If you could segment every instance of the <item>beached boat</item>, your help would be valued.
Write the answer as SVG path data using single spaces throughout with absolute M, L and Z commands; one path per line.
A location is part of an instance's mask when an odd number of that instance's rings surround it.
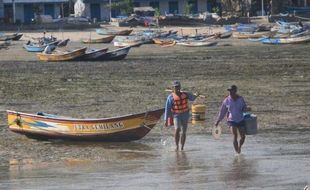
M 58 41 L 54 41 L 56 42 L 52 42 L 48 44 L 41 44 L 31 43 L 32 42 L 23 45 L 24 48 L 29 52 L 40 52 L 44 51 L 44 50 L 46 47 L 48 45 L 52 46 L 52 49 L 56 48 L 56 47 L 58 43 Z
M 257 24 L 236 24 L 234 25 L 225 25 L 224 27 L 226 31 L 230 31 L 245 32 L 252 32 L 257 31 L 259 27 L 258 26 Z
M 131 46 L 129 46 L 127 47 L 120 48 L 113 50 L 109 51 L 104 54 L 96 59 L 97 60 L 107 60 L 105 61 L 114 60 L 121 60 L 125 58 L 128 54 L 131 48 Z
M 155 39 L 152 39 L 155 44 L 162 45 L 163 46 L 168 45 L 175 44 L 175 40 L 171 39 L 162 38 L 164 39 L 157 38 L 153 38 Z
M 23 35 L 24 34 L 13 33 L 15 34 L 7 35 L 1 35 L 0 37 L 0 41 L 4 41 L 11 40 L 16 41 L 20 39 Z
M 9 49 L 10 44 L 11 46 L 11 41 L 3 41 L 5 42 L 1 42 L 0 45 L 0 49 Z
M 81 48 L 69 51 L 55 51 L 49 54 L 43 53 L 37 53 L 37 56 L 39 60 L 44 61 L 71 61 L 77 59 L 85 54 L 87 48 L 85 47 L 83 48 Z
M 194 41 L 185 41 L 183 42 L 177 42 L 176 44 L 178 45 L 190 47 L 203 47 L 210 46 L 214 46 L 219 42 L 215 41 L 196 41 L 198 42 Z
M 119 47 L 120 48 L 129 46 L 134 47 L 138 47 L 142 45 L 143 43 L 144 45 L 144 42 L 140 40 L 137 40 L 133 41 L 114 41 L 113 44 L 115 47 Z
M 303 36 L 291 38 L 266 38 L 261 40 L 262 43 L 267 44 L 275 44 L 273 45 L 282 44 L 288 44 L 305 43 L 310 42 L 310 35 L 306 36 Z
M 133 30 L 132 29 L 128 29 L 117 31 L 118 30 L 108 29 L 96 29 L 96 33 L 100 35 L 115 35 L 113 36 L 118 35 L 125 35 L 125 36 L 130 34 Z
M 92 39 L 83 39 L 82 42 L 84 43 L 88 43 L 86 44 L 91 43 L 109 43 L 113 40 L 115 36 L 113 35 L 108 35 L 103 37 Z
M 59 41 L 57 45 L 57 47 L 63 47 L 67 46 L 67 45 L 70 40 L 68 37 L 67 39 Z
M 233 32 L 231 31 L 227 31 L 225 32 L 216 34 L 216 38 L 217 37 L 221 39 L 225 39 L 231 37 Z
M 91 61 L 100 60 L 100 57 L 107 53 L 108 49 L 109 48 L 103 48 L 99 49 L 93 49 L 87 50 L 85 54 L 81 57 L 78 59 L 83 60 Z
M 250 39 L 256 38 L 260 38 L 264 36 L 270 36 L 268 37 L 275 35 L 276 32 L 275 31 L 271 32 L 270 31 L 266 31 L 264 32 L 256 32 L 252 33 L 244 32 L 233 32 L 233 36 L 234 38 L 243 39 L 247 39 L 252 38 Z
M 25 135 L 30 138 L 42 140 L 56 139 L 86 141 L 129 141 L 138 140 L 144 137 L 157 123 L 164 111 L 164 109 L 159 109 L 141 113 L 122 116 L 109 118 L 95 119 L 78 119 L 42 113 L 35 114 L 31 114 L 7 110 L 8 120 L 8 126 L 11 131 Z

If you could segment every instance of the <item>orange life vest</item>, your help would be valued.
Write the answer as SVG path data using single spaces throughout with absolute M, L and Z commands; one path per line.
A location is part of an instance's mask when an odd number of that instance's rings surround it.
M 186 94 L 187 93 L 181 93 L 181 95 L 179 96 L 174 93 L 172 93 L 173 99 L 173 103 L 172 112 L 175 113 L 183 113 L 188 111 L 189 110 L 188 105 L 188 98 Z

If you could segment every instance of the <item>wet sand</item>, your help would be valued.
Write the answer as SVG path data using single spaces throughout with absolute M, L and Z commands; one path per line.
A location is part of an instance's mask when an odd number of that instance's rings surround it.
M 22 49 L 22 45 L 25 41 L 14 42 L 10 50 L 0 50 L 0 165 L 3 169 L 0 173 L 0 189 L 22 189 L 22 184 L 28 185 L 30 189 L 49 189 L 43 184 L 58 184 L 57 188 L 74 189 L 76 182 L 81 181 L 80 189 L 116 188 L 125 189 L 127 182 L 129 189 L 149 188 L 174 189 L 181 188 L 206 189 L 250 189 L 302 189 L 309 182 L 310 170 L 308 159 L 310 154 L 307 148 L 309 144 L 310 116 L 310 85 L 309 44 L 277 46 L 262 45 L 244 40 L 228 39 L 220 41 L 216 47 L 194 48 L 177 47 L 164 48 L 153 45 L 144 45 L 139 48 L 133 48 L 125 60 L 114 62 L 78 62 L 46 63 L 37 61 L 35 54 L 29 53 Z M 143 140 L 129 143 L 85 143 L 45 142 L 35 141 L 8 131 L 5 109 L 34 113 L 44 112 L 81 118 L 89 118 L 107 117 L 140 112 L 152 109 L 163 107 L 168 94 L 164 90 L 175 79 L 181 80 L 184 90 L 197 91 L 207 96 L 204 102 L 207 106 L 207 120 L 204 126 L 190 127 L 187 145 L 185 153 L 187 160 L 182 158 L 178 166 L 169 166 L 177 163 L 178 155 L 173 151 L 172 130 L 161 130 L 163 124 L 162 120 Z M 244 154 L 236 164 L 230 137 L 224 123 L 222 125 L 225 134 L 219 142 L 212 139 L 210 131 L 222 100 L 227 94 L 226 87 L 234 83 L 240 88 L 239 92 L 246 100 L 258 118 L 260 135 L 247 138 Z M 83 46 L 77 40 L 68 46 L 72 48 Z M 292 175 L 285 170 L 291 167 Z M 101 47 L 106 45 L 93 45 L 90 47 Z M 244 177 L 236 178 L 240 172 Z M 118 180 L 125 182 L 117 185 Z M 47 183 L 42 183 L 41 176 Z

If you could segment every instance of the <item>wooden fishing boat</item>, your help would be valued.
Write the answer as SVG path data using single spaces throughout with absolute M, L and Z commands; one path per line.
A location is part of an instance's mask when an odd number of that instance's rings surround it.
M 170 45 L 175 43 L 175 40 L 171 39 L 165 39 L 155 38 L 153 39 L 152 39 L 155 44 L 162 45 Z
M 57 47 L 63 47 L 67 46 L 67 45 L 70 40 L 68 37 L 67 39 L 59 41 L 59 44 L 58 42 Z
M 24 34 L 20 34 L 16 33 L 15 34 L 5 35 L 1 35 L 0 37 L 0 41 L 4 41 L 11 40 L 16 41 L 20 39 L 23 35 Z
M 130 34 L 133 30 L 131 29 L 120 30 L 120 31 L 109 29 L 96 29 L 96 33 L 100 35 L 123 35 L 125 36 Z
M 131 48 L 131 46 L 129 46 L 127 47 L 120 48 L 110 51 L 109 51 L 104 54 L 96 59 L 97 60 L 105 60 L 107 61 L 112 60 L 116 61 L 114 60 L 121 60 L 125 58 L 129 52 Z
M 54 41 L 56 42 L 52 42 L 48 44 L 43 44 L 29 43 L 23 45 L 24 48 L 29 52 L 40 52 L 44 51 L 44 50 L 46 47 L 48 45 L 52 46 L 52 48 L 56 48 L 56 47 L 58 43 L 58 41 Z
M 114 41 L 113 44 L 115 47 L 119 47 L 119 48 L 131 46 L 129 47 L 138 47 L 142 45 L 143 43 L 144 45 L 144 42 L 140 40 L 135 40 L 133 41 Z
M 0 49 L 9 49 L 10 44 L 11 46 L 11 41 L 3 41 L 5 42 L 1 42 L 0 45 Z
M 241 39 L 256 38 L 260 38 L 264 36 L 271 36 L 275 34 L 277 32 L 264 31 L 266 32 L 256 32 L 252 33 L 240 32 L 233 32 L 233 37 L 236 38 Z
M 262 43 L 267 44 L 275 44 L 273 45 L 282 44 L 288 44 L 305 43 L 310 42 L 310 35 L 306 36 L 303 36 L 291 38 L 268 38 L 261 40 Z
M 221 39 L 225 39 L 231 37 L 233 32 L 232 31 L 229 31 L 225 32 L 216 34 L 217 37 Z
M 89 141 L 129 141 L 138 140 L 144 137 L 157 123 L 164 111 L 164 109 L 158 109 L 141 113 L 122 116 L 109 118 L 95 119 L 78 119 L 42 113 L 34 114 L 24 113 L 7 110 L 9 129 L 14 132 L 25 135 L 30 138 L 41 140 L 58 139 L 66 140 Z
M 13 36 L 12 39 L 13 41 L 17 41 L 20 40 L 23 35 L 24 34 L 16 34 L 18 33 L 14 34 L 14 38 Z
M 82 42 L 85 43 L 89 44 L 90 43 L 109 43 L 114 39 L 115 35 L 108 35 L 106 36 L 94 39 L 83 39 Z
M 99 49 L 95 49 L 87 50 L 85 54 L 81 57 L 80 56 L 80 60 L 81 60 L 93 61 L 100 60 L 100 57 L 107 53 L 108 49 L 109 48 L 103 48 Z
M 190 47 L 200 47 L 213 46 L 217 44 L 219 42 L 215 41 L 196 41 L 198 42 L 194 41 L 185 41 L 183 42 L 177 42 L 176 44 L 178 45 Z
M 55 51 L 50 54 L 41 53 L 37 53 L 37 56 L 39 60 L 44 61 L 71 61 L 77 59 L 85 54 L 87 48 L 85 46 L 84 48 L 80 48 L 75 50 L 69 51 Z

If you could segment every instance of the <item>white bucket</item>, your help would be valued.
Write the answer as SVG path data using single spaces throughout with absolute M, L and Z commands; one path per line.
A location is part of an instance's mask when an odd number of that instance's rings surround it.
M 251 116 L 247 118 L 244 119 L 245 123 L 246 135 L 253 135 L 257 134 L 257 116 L 252 114 L 251 115 Z

